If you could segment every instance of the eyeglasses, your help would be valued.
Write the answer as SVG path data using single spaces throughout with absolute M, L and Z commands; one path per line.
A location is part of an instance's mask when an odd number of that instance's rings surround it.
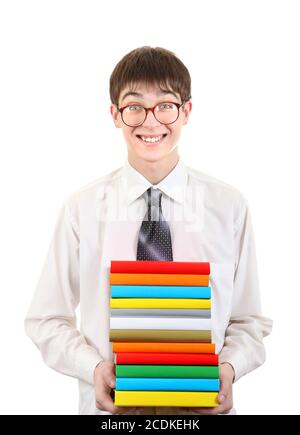
M 178 119 L 179 115 L 179 109 L 183 106 L 185 102 L 181 104 L 172 102 L 161 102 L 151 108 L 146 108 L 141 105 L 133 104 L 126 106 L 122 108 L 117 108 L 120 113 L 121 113 L 121 117 L 124 123 L 125 124 L 130 127 L 135 127 L 143 124 L 147 117 L 148 111 L 152 112 L 156 120 L 162 124 L 168 125 L 174 123 Z

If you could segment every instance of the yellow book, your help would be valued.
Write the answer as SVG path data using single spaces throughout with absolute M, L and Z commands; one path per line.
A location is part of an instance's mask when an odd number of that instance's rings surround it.
M 156 308 L 169 309 L 186 308 L 211 309 L 211 299 L 196 299 L 166 298 L 110 298 L 110 308 Z
M 158 407 L 156 406 L 193 407 L 215 407 L 219 405 L 217 398 L 218 396 L 218 392 L 185 392 L 163 391 L 115 391 L 115 406 L 151 406 Z

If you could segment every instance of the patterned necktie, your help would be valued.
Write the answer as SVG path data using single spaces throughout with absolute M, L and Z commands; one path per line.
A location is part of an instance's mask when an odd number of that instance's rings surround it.
M 161 204 L 162 192 L 158 189 L 153 189 L 152 187 L 147 190 L 148 198 L 148 209 L 140 228 L 138 239 L 137 252 L 137 260 L 173 261 L 171 237 L 169 225 L 165 220 L 162 213 Z

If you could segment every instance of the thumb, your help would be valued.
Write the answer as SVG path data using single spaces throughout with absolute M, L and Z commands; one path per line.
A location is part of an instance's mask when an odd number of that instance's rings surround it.
M 227 396 L 228 396 L 230 388 L 230 383 L 225 380 L 221 380 L 221 388 L 218 395 L 218 400 L 221 405 L 224 401 L 225 401 Z
M 104 374 L 103 372 L 104 383 L 111 388 L 114 388 L 115 386 L 115 381 L 116 377 L 115 372 L 115 366 L 116 365 L 113 364 L 109 365 L 107 370 Z
M 106 380 L 107 385 L 111 387 L 112 388 L 116 387 L 115 386 L 115 377 L 116 376 L 112 375 Z
M 221 390 L 218 395 L 218 401 L 221 405 L 226 399 L 226 392 L 223 390 Z

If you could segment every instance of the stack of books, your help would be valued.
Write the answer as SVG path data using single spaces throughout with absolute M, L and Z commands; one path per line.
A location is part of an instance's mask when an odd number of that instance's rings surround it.
M 206 262 L 129 261 L 111 261 L 110 277 L 111 293 L 110 305 L 111 309 L 110 328 L 110 339 L 115 356 L 116 372 L 115 406 L 135 406 L 218 407 L 217 397 L 220 388 L 218 358 L 212 341 L 211 308 L 211 290 L 209 286 L 210 264 Z

